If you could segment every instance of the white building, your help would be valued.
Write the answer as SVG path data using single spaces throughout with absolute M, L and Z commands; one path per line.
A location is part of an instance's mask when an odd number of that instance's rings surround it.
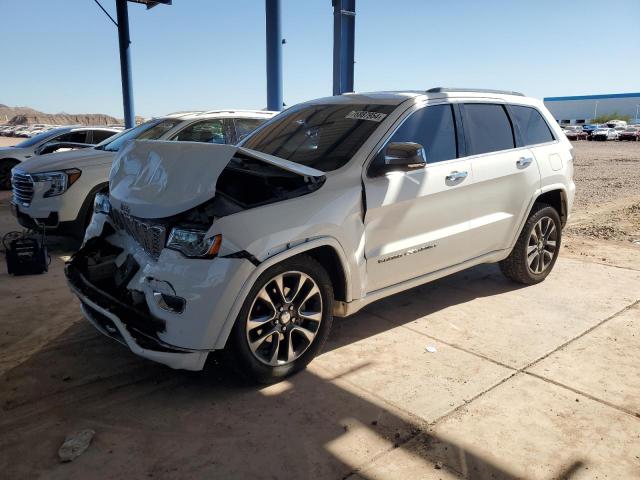
M 616 113 L 623 115 L 629 115 L 634 123 L 640 123 L 638 117 L 640 113 L 640 93 L 622 93 L 620 94 L 588 95 L 584 96 L 550 97 L 544 99 L 544 103 L 560 124 L 577 124 L 588 123 L 594 118 L 600 115 Z

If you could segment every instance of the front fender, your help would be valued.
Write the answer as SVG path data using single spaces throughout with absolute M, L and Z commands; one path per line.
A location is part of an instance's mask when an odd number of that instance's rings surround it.
M 222 327 L 219 332 L 214 344 L 214 349 L 223 349 L 238 315 L 251 289 L 260 275 L 269 268 L 289 258 L 312 250 L 319 247 L 330 247 L 334 249 L 338 256 L 345 275 L 347 298 L 349 302 L 352 298 L 352 287 L 353 283 L 352 272 L 343 248 L 336 238 L 330 237 L 319 237 L 305 241 L 285 250 L 266 259 L 258 265 L 246 280 L 235 299 L 232 307 L 229 311 Z

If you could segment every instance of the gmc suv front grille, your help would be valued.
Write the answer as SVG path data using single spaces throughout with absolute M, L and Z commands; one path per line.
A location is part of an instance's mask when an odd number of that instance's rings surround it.
M 131 216 L 114 208 L 110 215 L 116 228 L 125 232 L 133 238 L 154 260 L 158 259 L 166 241 L 166 230 L 164 226 L 147 222 Z
M 34 184 L 31 176 L 20 171 L 14 170 L 11 178 L 13 195 L 13 203 L 24 206 L 29 206 L 32 200 L 34 192 Z

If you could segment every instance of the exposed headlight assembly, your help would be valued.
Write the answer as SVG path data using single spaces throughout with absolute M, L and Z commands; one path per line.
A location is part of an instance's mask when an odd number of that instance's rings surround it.
M 50 184 L 50 188 L 44 193 L 43 197 L 51 197 L 63 194 L 71 185 L 77 181 L 81 174 L 80 170 L 76 168 L 60 171 L 37 173 L 29 174 L 34 182 L 47 182 Z
M 182 227 L 176 227 L 171 230 L 166 247 L 180 252 L 185 256 L 191 258 L 212 258 L 216 256 L 220 248 L 223 236 L 217 235 L 206 238 L 207 231 L 192 228 Z
M 97 193 L 94 200 L 94 204 L 93 208 L 95 213 L 100 213 L 108 215 L 111 211 L 111 206 L 108 194 L 102 193 Z

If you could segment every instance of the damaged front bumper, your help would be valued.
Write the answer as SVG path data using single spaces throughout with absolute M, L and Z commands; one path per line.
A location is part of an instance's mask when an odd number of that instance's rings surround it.
M 236 293 L 228 290 L 244 283 L 245 277 L 254 267 L 248 260 L 238 259 L 193 260 L 180 257 L 179 253 L 166 249 L 156 263 L 140 248 L 134 248 L 129 238 L 116 233 L 108 241 L 101 237 L 95 237 L 88 240 L 66 265 L 65 272 L 70 288 L 80 298 L 83 314 L 100 332 L 127 346 L 133 353 L 176 369 L 201 370 L 210 351 L 224 347 L 227 338 L 221 333 Z M 184 303 L 176 302 L 180 298 Z

